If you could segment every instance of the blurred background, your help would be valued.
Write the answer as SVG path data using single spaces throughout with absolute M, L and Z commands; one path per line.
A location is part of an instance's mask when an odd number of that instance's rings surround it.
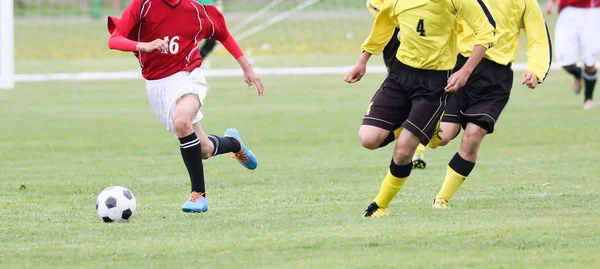
M 372 24 L 373 16 L 365 9 L 365 1 L 330 0 L 223 0 L 223 9 L 228 25 L 246 53 L 257 67 L 312 66 L 346 66 L 354 63 L 362 41 L 367 35 Z M 112 51 L 107 48 L 108 33 L 106 29 L 106 16 L 111 15 L 119 15 L 129 1 L 125 0 L 15 0 L 15 53 L 17 74 L 96 71 L 113 71 L 136 70 L 137 64 L 130 54 Z M 208 64 L 212 68 L 224 68 L 235 67 L 235 61 L 228 56 L 226 51 L 217 48 L 211 56 Z M 553 28 L 555 16 L 547 17 L 549 26 Z M 522 50 L 516 62 L 525 62 L 524 54 Z

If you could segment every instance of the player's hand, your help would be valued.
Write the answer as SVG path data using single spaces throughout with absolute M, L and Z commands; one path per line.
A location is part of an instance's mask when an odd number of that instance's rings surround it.
M 247 69 L 249 70 L 244 70 L 244 79 L 250 89 L 254 86 L 256 87 L 259 96 L 264 96 L 264 87 L 259 77 L 258 77 L 253 69 Z
M 522 85 L 525 85 L 531 89 L 535 89 L 538 86 L 539 82 L 536 75 L 531 72 L 524 72 L 522 76 Z
M 151 42 L 139 42 L 136 47 L 137 51 L 147 52 L 151 52 L 155 50 L 157 50 L 161 52 L 162 53 L 167 53 L 168 51 L 168 43 L 166 40 L 162 39 L 157 39 Z
M 344 81 L 348 83 L 354 83 L 360 81 L 366 72 L 366 64 L 358 63 L 352 68 L 349 71 L 345 77 Z
M 552 12 L 554 8 L 554 1 L 547 1 L 546 5 L 545 6 L 545 12 L 548 14 L 552 14 Z
M 454 93 L 465 85 L 471 73 L 463 69 L 460 69 L 460 70 L 453 74 L 452 74 L 448 80 L 447 86 L 445 87 L 445 91 L 450 93 Z

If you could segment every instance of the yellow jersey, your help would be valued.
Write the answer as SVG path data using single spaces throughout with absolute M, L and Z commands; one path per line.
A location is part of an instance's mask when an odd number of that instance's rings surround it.
M 401 45 L 396 54 L 397 59 L 403 63 L 412 67 L 427 70 L 450 70 L 454 68 L 458 52 L 457 47 L 457 15 L 461 15 L 474 31 L 474 45 L 482 45 L 488 48 L 494 45 L 497 39 L 495 35 L 495 21 L 483 0 L 386 0 L 376 17 L 371 33 L 362 46 L 362 50 L 374 54 L 380 54 L 393 35 L 394 30 L 398 25 L 401 33 L 400 38 Z
M 486 51 L 484 57 L 501 65 L 507 65 L 515 60 L 519 46 L 520 34 L 520 29 L 523 29 L 526 35 L 528 44 L 527 49 L 527 64 L 526 71 L 534 73 L 540 82 L 544 80 L 549 70 L 552 58 L 552 49 L 550 35 L 537 0 L 487 0 L 491 12 L 497 23 L 496 34 L 498 37 L 498 41 L 494 47 Z M 470 56 L 473 45 L 475 39 L 473 30 L 468 26 L 462 18 L 459 18 L 458 37 L 459 52 L 466 57 Z
M 377 15 L 381 8 L 385 0 L 367 0 L 366 2 L 366 6 L 369 11 L 374 15 L 372 16 L 377 16 Z

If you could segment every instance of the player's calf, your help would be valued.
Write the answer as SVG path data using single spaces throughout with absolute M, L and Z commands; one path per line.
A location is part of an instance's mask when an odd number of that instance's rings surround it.
M 592 101 L 593 99 L 593 94 L 597 79 L 598 75 L 597 70 L 595 66 L 585 66 L 585 68 L 583 73 L 583 77 L 585 84 L 584 109 L 590 109 L 595 107 L 597 105 Z
M 562 66 L 565 71 L 573 76 L 573 82 L 572 84 L 573 90 L 575 94 L 579 94 L 581 92 L 582 86 L 582 81 L 583 73 L 581 68 L 574 64 L 566 66 Z

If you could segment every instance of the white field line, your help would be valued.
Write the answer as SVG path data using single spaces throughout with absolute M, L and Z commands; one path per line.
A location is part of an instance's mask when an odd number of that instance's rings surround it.
M 22 74 L 16 74 L 14 78 L 16 82 L 32 82 L 55 81 L 80 81 L 103 80 L 117 80 L 138 79 L 142 78 L 140 71 L 111 72 L 94 72 L 72 73 L 54 73 Z M 347 73 L 351 66 L 340 66 L 336 67 L 298 67 L 276 68 L 256 68 L 255 70 L 259 76 L 287 75 L 342 75 Z M 242 75 L 241 69 L 208 69 L 203 71 L 206 77 L 233 77 Z M 367 73 L 386 73 L 387 71 L 384 66 L 368 66 Z M 516 63 L 511 67 L 516 71 L 525 71 L 525 64 L 521 63 Z M 553 65 L 551 69 L 559 69 L 559 65 Z

